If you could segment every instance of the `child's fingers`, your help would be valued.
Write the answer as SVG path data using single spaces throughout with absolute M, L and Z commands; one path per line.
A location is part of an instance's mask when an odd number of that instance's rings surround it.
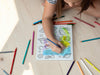
M 51 47 L 52 51 L 56 52 L 57 53 L 61 53 L 62 49 L 56 46 L 57 45 L 52 45 Z
M 60 47 L 62 48 L 60 48 L 52 43 L 50 42 L 49 41 L 50 45 L 50 46 L 52 50 L 53 51 L 57 53 L 61 53 L 64 48 L 63 44 L 58 41 L 56 42 Z
M 56 48 L 58 47 L 54 48 L 51 50 L 57 53 L 61 53 L 62 49 L 61 51 L 61 48 Z
M 61 42 L 57 42 L 59 43 L 57 44 L 61 46 L 61 49 L 64 49 L 65 48 L 63 44 Z

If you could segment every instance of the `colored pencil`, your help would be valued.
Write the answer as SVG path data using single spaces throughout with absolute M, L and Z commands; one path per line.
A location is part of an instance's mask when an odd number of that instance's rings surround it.
M 10 75 L 3 69 L 0 68 L 2 70 L 3 70 L 3 71 L 6 75 Z
M 37 24 L 43 21 L 41 20 L 34 22 L 33 25 Z
M 78 61 L 77 60 L 77 64 L 82 74 L 83 75 L 84 75 L 84 74 L 80 66 Z
M 60 23 L 69 22 L 73 22 L 73 20 L 69 20 L 67 21 L 53 21 L 56 23 Z
M 57 17 L 55 18 L 52 19 L 54 20 L 59 19 Z M 64 16 L 60 16 L 62 17 L 58 17 L 61 18 L 66 17 Z
M 13 53 L 15 51 L 4 51 L 0 52 L 0 54 L 3 53 Z
M 76 61 L 73 61 L 66 75 L 69 75 L 70 72 L 75 62 Z
M 75 24 L 71 24 L 61 23 L 57 23 L 53 25 L 73 25 Z
M 89 23 L 85 22 L 85 21 L 80 19 L 76 17 L 73 17 L 78 20 L 79 20 L 79 21 L 84 23 L 92 27 L 96 27 L 95 26 Z
M 12 74 L 13 67 L 14 63 L 17 50 L 17 47 L 15 50 L 13 59 L 10 71 L 10 74 Z
M 100 26 L 100 23 L 99 23 L 95 21 L 93 22 L 97 24 Z
M 32 43 L 32 53 L 31 54 L 33 55 L 34 46 L 34 42 L 35 32 L 33 31 Z
M 48 42 L 49 41 L 58 47 L 61 48 L 60 45 L 59 45 L 55 43 L 49 39 L 47 37 Z
M 86 65 L 82 59 L 80 59 L 81 62 L 86 69 L 89 73 L 90 75 L 94 75 L 92 73 Z
M 87 63 L 88 63 L 96 70 L 100 73 L 100 70 L 91 63 L 88 59 L 84 58 Z
M 100 37 L 97 37 L 99 38 L 95 38 L 86 40 L 80 41 L 82 42 L 86 42 L 96 40 L 100 39 Z
M 35 25 L 43 22 L 41 21 L 43 20 L 40 20 L 33 23 L 33 25 Z M 59 19 L 57 17 L 55 18 L 52 19 L 54 20 Z M 58 17 L 61 18 L 66 17 L 64 16 L 60 16 L 62 17 Z
M 72 24 L 77 24 L 75 23 L 53 23 L 56 25 L 61 25 Z
M 25 60 L 28 50 L 30 43 L 31 40 L 29 40 L 26 50 L 22 63 L 23 65 L 25 61 Z
M 69 25 L 76 25 L 74 24 L 66 24 Z

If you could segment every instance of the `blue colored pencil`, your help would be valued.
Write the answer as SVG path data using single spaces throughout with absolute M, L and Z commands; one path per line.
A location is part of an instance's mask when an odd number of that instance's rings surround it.
M 0 52 L 0 54 L 3 53 L 11 53 L 15 51 L 2 51 L 4 52 Z
M 7 75 L 9 75 L 4 69 L 3 72 Z
M 71 65 L 66 75 L 70 75 L 69 74 L 75 62 L 75 60 L 74 60 Z
M 22 63 L 23 65 L 25 61 L 25 60 L 28 50 L 30 43 L 31 40 L 29 40 L 26 50 Z
M 3 71 L 6 75 L 10 75 L 3 69 L 0 68 L 2 70 L 3 70 Z
M 48 42 L 49 41 L 60 48 L 61 48 L 61 47 L 49 39 L 47 37 Z
M 100 39 L 100 37 L 97 37 L 99 38 L 95 38 L 86 40 L 80 41 L 82 42 L 86 42 L 96 40 Z
M 40 21 L 37 21 L 33 23 L 34 25 L 38 23 L 42 22 L 42 20 L 38 20 Z

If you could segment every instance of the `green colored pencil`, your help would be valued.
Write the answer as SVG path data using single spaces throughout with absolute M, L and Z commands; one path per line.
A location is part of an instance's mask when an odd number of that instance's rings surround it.
M 95 38 L 86 40 L 80 41 L 82 42 L 86 42 L 96 40 L 100 39 L 100 37 L 97 37 L 99 38 Z
M 31 40 L 29 40 L 26 50 L 22 63 L 23 65 L 25 61 L 25 60 L 28 50 Z

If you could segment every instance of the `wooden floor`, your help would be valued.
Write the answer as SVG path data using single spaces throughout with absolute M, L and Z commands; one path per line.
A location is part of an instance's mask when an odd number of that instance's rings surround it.
M 72 62 L 73 61 L 37 61 L 35 57 L 35 53 L 32 57 L 31 52 L 31 45 L 30 45 L 28 53 L 24 65 L 22 65 L 22 62 L 26 48 L 29 39 L 32 39 L 32 34 L 33 30 L 37 31 L 37 25 L 35 26 L 32 25 L 32 23 L 42 18 L 43 7 L 41 5 L 41 1 L 39 0 L 14 0 L 6 1 L 8 0 L 3 0 L 2 2 L 5 6 L 1 8 L 0 9 L 4 10 L 2 9 L 4 8 L 6 17 L 2 21 L 2 26 L 5 25 L 5 27 L 8 26 L 5 30 L 6 31 L 4 36 L 5 38 L 4 43 L 5 41 L 3 48 L 2 47 L 1 51 L 10 51 L 14 50 L 17 46 L 18 49 L 14 65 L 12 75 L 51 75 L 66 75 L 67 72 Z M 73 10 L 66 11 L 62 14 L 66 16 L 65 17 L 61 19 L 57 19 L 60 20 L 75 20 L 73 21 L 77 24 L 73 26 L 73 41 L 74 55 L 74 59 L 78 61 L 79 61 L 80 64 L 85 74 L 85 75 L 89 75 L 89 74 L 82 64 L 81 65 L 80 59 L 85 57 L 89 59 L 94 65 L 100 69 L 100 40 L 98 40 L 82 43 L 80 41 L 87 39 L 98 37 L 100 37 L 100 26 L 95 24 L 95 22 L 94 24 L 95 18 L 84 14 L 82 14 L 81 19 L 82 19 L 96 26 L 94 28 L 76 20 L 72 17 L 75 16 L 79 17 L 81 16 L 76 14 L 79 12 L 74 9 L 71 9 Z M 9 73 L 10 73 L 10 69 L 13 57 L 13 53 L 8 53 L 10 54 L 0 54 L 0 58 L 3 58 L 3 61 L 0 60 L 0 68 L 2 68 L 8 72 Z M 81 75 L 81 73 L 76 63 L 75 63 L 70 73 L 70 75 Z M 100 75 L 96 70 L 87 63 L 86 64 L 92 72 L 95 75 Z M 0 75 L 5 75 L 1 70 L 0 71 Z M 35 39 L 35 49 L 36 47 L 36 37 Z M 2 38 L 0 40 L 3 40 L 3 36 Z M 100 19 L 97 21 L 100 22 Z M 3 18 L 5 16 L 2 16 L 2 17 Z M 7 22 L 3 21 L 6 20 Z M 2 33 L 4 32 L 3 30 Z M 8 28 L 8 32 L 7 30 Z M 36 53 L 36 50 L 35 51 Z

